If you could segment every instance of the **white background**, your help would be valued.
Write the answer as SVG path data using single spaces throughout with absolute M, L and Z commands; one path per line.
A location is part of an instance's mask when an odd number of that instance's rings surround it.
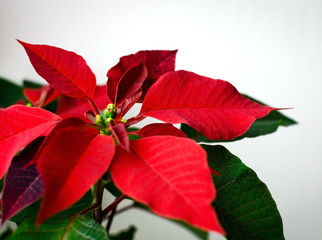
M 228 149 L 256 171 L 259 176 L 268 186 L 277 204 L 283 219 L 286 239 L 322 239 L 322 190 L 321 177 L 322 133 L 321 129 L 322 49 L 322 0 L 204 0 L 192 1 L 164 0 L 160 1 L 146 0 L 125 1 L 97 0 L 88 1 L 74 0 L 65 1 L 25 0 L 0 0 L 0 75 L 19 83 L 25 78 L 43 81 L 34 71 L 23 49 L 14 39 L 19 39 L 27 42 L 53 45 L 76 52 L 84 57 L 96 75 L 99 83 L 105 83 L 107 70 L 118 62 L 118 57 L 146 49 L 179 49 L 177 57 L 177 69 L 184 69 L 214 78 L 219 78 L 230 81 L 241 92 L 257 98 L 274 107 L 295 107 L 283 113 L 299 121 L 299 125 L 281 129 L 276 133 L 268 136 L 227 144 Z M 140 227 L 135 239 L 140 240 L 178 239 L 193 240 L 195 237 L 165 220 L 135 210 L 117 217 L 112 228 L 113 232 L 128 226 L 132 222 Z M 213 233 L 211 239 L 223 239 Z

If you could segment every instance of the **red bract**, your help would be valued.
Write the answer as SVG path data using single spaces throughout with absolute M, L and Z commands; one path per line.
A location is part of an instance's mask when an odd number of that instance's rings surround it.
M 68 96 L 79 98 L 86 98 L 93 99 L 96 84 L 96 80 L 95 76 L 82 57 L 72 52 L 67 51 L 60 48 L 44 45 L 35 45 L 26 43 L 18 40 L 20 44 L 24 47 L 28 55 L 33 66 L 39 75 L 43 77 L 53 88 Z
M 95 76 L 82 57 L 74 53 L 55 47 L 44 45 L 33 45 L 19 41 L 25 49 L 35 70 L 51 85 L 36 89 L 25 89 L 25 95 L 34 106 L 43 106 L 56 99 L 60 103 L 55 115 L 41 108 L 16 105 L 0 110 L 0 179 L 6 173 L 13 157 L 33 140 L 41 136 L 45 136 L 44 142 L 31 149 L 27 147 L 18 158 L 25 161 L 13 163 L 6 177 L 5 190 L 3 194 L 3 222 L 43 195 L 42 186 L 44 186 L 44 194 L 37 220 L 38 225 L 57 213 L 71 206 L 92 188 L 93 204 L 77 214 L 93 211 L 94 220 L 100 223 L 104 217 L 109 216 L 109 223 L 113 219 L 117 204 L 127 196 L 140 203 L 147 205 L 152 211 L 161 216 L 182 221 L 206 231 L 215 231 L 224 234 L 212 204 L 215 199 L 216 193 L 211 173 L 217 171 L 209 169 L 206 151 L 182 131 L 172 125 L 176 123 L 186 123 L 203 135 L 213 140 L 232 139 L 242 135 L 256 119 L 263 117 L 275 109 L 257 103 L 244 97 L 228 82 L 209 78 L 185 71 L 174 71 L 176 51 L 141 51 L 135 54 L 122 57 L 117 65 L 107 72 L 108 80 L 106 86 L 96 86 Z M 114 202 L 104 210 L 100 207 L 105 183 L 113 182 L 123 194 Z M 147 117 L 153 117 L 165 122 L 149 124 L 141 129 L 128 128 Z M 124 116 L 133 105 L 143 102 L 140 113 L 126 120 Z M 16 176 L 22 181 L 22 188 L 13 195 Z M 26 171 L 32 169 L 32 177 L 27 181 Z M 31 198 L 31 194 L 35 187 L 39 188 Z M 20 173 L 13 172 L 17 169 L 26 169 Z M 40 175 L 35 168 L 31 165 L 36 163 Z M 98 110 L 104 110 L 104 116 Z M 33 157 L 24 157 L 30 153 Z M 40 188 L 40 177 L 43 183 Z M 129 141 L 133 138 L 141 139 Z
M 175 127 L 171 124 L 165 123 L 156 123 L 152 124 L 149 124 L 137 131 L 137 134 L 142 137 L 147 137 L 159 135 L 168 135 L 180 137 L 188 137 L 182 131 Z
M 40 173 L 43 178 L 45 189 L 43 204 L 37 220 L 40 224 L 52 215 L 70 206 L 82 197 L 90 188 L 107 170 L 114 154 L 114 142 L 111 136 L 96 136 L 80 128 L 72 127 L 66 127 L 53 132 L 49 141 L 45 141 L 40 152 L 37 156 L 38 168 Z
M 24 89 L 24 93 L 27 99 L 36 107 L 43 107 L 45 106 L 59 97 L 62 94 L 58 91 L 57 91 L 50 86 L 47 85 L 38 89 L 28 88 Z
M 71 117 L 79 117 L 83 118 L 85 112 L 91 109 L 91 107 L 88 101 L 84 99 L 74 98 L 66 96 L 62 96 L 61 100 L 60 100 L 58 108 L 56 112 L 58 115 L 64 118 Z M 106 92 L 106 86 L 104 85 L 102 86 L 97 86 L 95 90 L 94 99 L 98 109 L 102 110 L 106 108 L 107 104 L 111 103 L 111 102 L 108 98 Z
M 207 161 L 207 156 L 204 150 L 193 141 L 185 138 L 179 138 L 168 136 L 155 136 L 131 142 L 131 152 L 127 152 L 117 147 L 115 159 L 111 167 L 111 172 L 113 180 L 118 187 L 126 194 L 138 201 L 148 205 L 155 212 L 163 216 L 187 221 L 188 223 L 206 230 L 211 230 L 223 233 L 211 204 L 215 197 L 215 193 Z
M 143 103 L 141 111 L 141 116 L 150 116 L 169 123 L 185 123 L 197 130 L 205 136 L 213 140 L 218 140 L 223 139 L 227 140 L 235 138 L 246 132 L 246 131 L 256 119 L 266 116 L 273 108 L 258 104 L 244 97 L 228 82 L 221 80 L 216 80 L 185 71 L 178 71 L 165 74 L 152 87 L 149 91 Z
M 134 68 L 142 62 L 142 60 L 147 69 L 148 74 L 144 80 L 142 87 L 143 91 L 141 100 L 143 99 L 146 93 L 151 86 L 157 81 L 159 77 L 165 73 L 170 71 L 174 71 L 175 67 L 175 59 L 177 50 L 173 51 L 140 51 L 133 55 L 124 56 L 120 59 L 119 63 L 110 69 L 107 74 L 108 80 L 107 84 L 108 90 L 108 94 L 109 98 L 113 101 L 116 97 L 118 92 L 117 88 L 118 88 L 119 83 L 123 77 L 130 69 Z
M 9 166 L 13 157 L 19 150 L 25 146 L 34 139 L 42 134 L 51 127 L 59 122 L 61 119 L 60 117 L 54 114 L 40 108 L 33 108 L 25 106 L 19 105 L 14 105 L 5 109 L 0 109 L 0 126 L 2 126 L 2 131 L 0 131 L 0 178 L 2 178 Z

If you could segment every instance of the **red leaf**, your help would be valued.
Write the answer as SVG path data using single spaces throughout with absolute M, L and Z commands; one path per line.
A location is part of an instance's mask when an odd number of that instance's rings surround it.
M 147 70 L 142 60 L 139 64 L 132 67 L 123 75 L 118 84 L 117 89 L 116 98 L 114 103 L 117 108 L 120 104 L 121 104 L 129 97 L 136 93 L 141 87 L 148 74 Z
M 0 178 L 2 178 L 9 166 L 12 159 L 16 153 L 34 139 L 41 135 L 48 129 L 60 121 L 61 119 L 60 117 L 50 112 L 40 108 L 34 108 L 21 105 L 14 105 L 4 109 L 0 109 L 0 125 L 2 130 L 0 132 Z
M 91 106 L 87 100 L 83 99 L 78 99 L 65 96 L 63 96 L 60 101 L 57 111 L 56 111 L 58 115 L 65 118 L 66 117 L 84 117 L 84 113 L 91 109 Z M 95 92 L 94 97 L 94 101 L 97 106 L 99 110 L 101 110 L 105 109 L 108 104 L 112 102 L 107 97 L 106 89 L 106 85 L 102 86 L 97 86 Z
M 177 52 L 177 50 L 172 50 L 174 51 L 145 51 L 145 64 L 148 70 L 149 75 L 148 76 L 142 87 L 143 89 L 143 94 L 141 98 L 141 100 L 143 100 L 147 92 L 152 85 L 164 74 L 175 70 L 175 60 Z
M 120 113 L 122 113 L 117 116 L 120 116 L 122 118 L 131 108 L 134 104 L 138 102 L 142 95 L 142 90 L 138 90 L 136 93 L 125 99 L 125 100 L 120 108 Z M 116 110 L 118 111 L 118 109 Z
M 38 169 L 43 179 L 45 190 L 43 203 L 37 219 L 37 223 L 41 223 L 54 214 L 70 206 L 82 197 L 99 178 L 106 172 L 113 157 L 115 149 L 113 137 L 101 135 L 94 135 L 90 133 L 82 128 L 68 127 L 51 132 L 50 141 L 45 142 L 37 156 L 38 160 Z
M 69 127 L 81 127 L 85 126 L 86 122 L 79 118 L 66 118 L 61 121 L 56 125 L 54 127 L 50 132 L 54 132 L 60 129 L 66 128 Z M 38 158 L 37 154 L 35 157 L 31 159 L 31 161 L 24 167 L 28 167 L 32 165 L 37 163 Z M 41 149 L 44 144 L 45 146 L 47 142 L 50 141 L 53 136 L 56 136 L 53 134 L 49 134 L 46 139 L 42 146 L 40 147 Z M 94 130 L 93 134 L 99 133 L 98 132 L 98 131 L 94 129 L 92 130 Z M 38 152 L 38 153 L 39 154 L 41 151 Z M 89 128 L 85 129 L 88 130 Z M 91 127 L 90 129 L 92 129 Z
M 55 89 L 68 96 L 78 98 L 85 98 L 93 99 L 96 84 L 96 80 L 95 76 L 82 57 L 73 52 L 67 51 L 56 47 L 45 45 L 35 45 L 26 43 L 18 40 L 18 41 L 25 49 L 33 66 L 38 74 L 42 77 Z
M 51 87 L 52 86 L 46 85 L 48 86 L 44 86 L 38 89 L 28 88 L 26 88 L 23 90 L 24 94 L 29 101 L 36 107 L 43 107 L 45 106 L 56 99 L 62 94 Z
M 24 167 L 34 156 L 38 150 L 44 138 L 38 138 L 28 145 L 20 154 L 21 155 L 15 157 L 13 161 L 8 170 L 4 183 L 4 187 L 2 199 L 2 224 L 18 212 L 40 198 L 43 194 L 43 185 L 39 174 L 37 170 L 35 165 L 31 166 L 27 168 Z
M 127 120 L 126 127 L 136 124 L 140 122 L 146 118 L 143 116 L 135 116 L 137 117 L 133 117 Z
M 128 151 L 129 151 L 130 143 L 128 135 L 126 130 L 125 125 L 123 122 L 119 122 L 114 126 L 110 125 L 110 128 L 112 132 L 114 137 L 115 137 L 117 141 L 120 145 L 121 146 Z
M 184 132 L 179 129 L 175 127 L 171 124 L 165 123 L 155 123 L 147 125 L 138 131 L 137 130 L 137 134 L 142 137 L 148 137 L 158 135 L 170 135 L 180 137 L 187 137 Z
M 224 233 L 217 219 L 215 212 L 211 206 L 211 202 L 215 199 L 215 191 L 207 162 L 207 156 L 204 150 L 200 146 L 190 139 L 165 136 L 155 136 L 131 141 L 131 148 L 132 152 L 128 152 L 117 146 L 116 153 L 110 171 L 114 182 L 123 193 L 144 204 L 146 204 L 156 213 L 162 216 L 186 221 L 190 224 L 205 230 L 211 230 Z
M 223 139 L 227 140 L 235 138 L 246 132 L 246 131 L 256 119 L 263 117 L 269 113 L 273 108 L 258 104 L 244 97 L 228 82 L 221 80 L 216 80 L 185 71 L 178 71 L 165 74 L 150 89 L 143 103 L 140 116 L 149 116 L 170 123 L 186 123 L 207 137 L 213 140 L 218 140 Z
M 144 63 L 148 71 L 148 75 L 142 86 L 143 90 L 143 94 L 141 100 L 143 99 L 146 93 L 152 84 L 157 81 L 159 77 L 165 73 L 170 71 L 174 71 L 175 67 L 175 59 L 177 50 L 173 51 L 161 50 L 154 50 L 152 51 L 140 51 L 133 55 L 133 54 L 121 57 L 117 65 L 116 65 L 109 70 L 107 74 L 108 80 L 107 84 L 108 88 L 108 95 L 111 100 L 116 99 L 117 87 L 119 82 L 124 74 L 132 67 L 138 65 L 144 58 Z

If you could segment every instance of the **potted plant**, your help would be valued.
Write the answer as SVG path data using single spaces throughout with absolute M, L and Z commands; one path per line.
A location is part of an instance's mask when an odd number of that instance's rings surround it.
M 1 80 L 3 97 L 0 113 L 1 130 L 0 135 L 0 176 L 3 187 L 1 200 L 2 222 L 11 221 L 18 225 L 15 231 L 8 229 L 2 237 L 13 239 L 134 239 L 135 228 L 131 227 L 118 235 L 110 235 L 110 228 L 114 218 L 120 212 L 133 207 L 152 212 L 168 219 L 192 232 L 199 239 L 208 239 L 208 232 L 217 232 L 231 239 L 284 239 L 282 221 L 276 205 L 266 186 L 257 176 L 255 172 L 242 163 L 240 159 L 218 143 L 263 135 L 275 132 L 279 126 L 294 125 L 294 121 L 279 113 L 277 108 L 267 106 L 245 95 L 240 94 L 229 82 L 213 79 L 182 70 L 175 71 L 175 59 L 177 52 L 164 50 L 142 51 L 120 58 L 119 62 L 107 72 L 107 84 L 97 87 L 95 76 L 82 57 L 74 53 L 52 46 L 31 44 L 20 41 L 37 73 L 50 84 L 36 87 L 32 82 L 25 81 L 23 87 Z M 104 210 L 101 203 L 105 189 L 116 197 Z M 140 129 L 132 126 L 150 116 L 163 122 L 148 124 Z M 126 114 L 136 104 L 142 104 L 138 115 L 128 118 Z M 133 200 L 133 204 L 124 208 L 118 208 L 118 204 L 127 198 Z M 179 129 L 172 124 L 181 124 Z M 102 225 L 104 219 L 107 223 Z

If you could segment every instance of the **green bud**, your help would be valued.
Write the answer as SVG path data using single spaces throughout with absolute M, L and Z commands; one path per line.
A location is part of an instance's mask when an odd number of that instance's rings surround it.
M 34 106 L 29 102 L 25 104 L 27 105 L 26 106 L 30 107 Z
M 113 120 L 116 116 L 116 111 L 114 105 L 115 104 L 110 103 L 110 105 L 109 103 L 104 111 L 104 114 L 106 118 L 113 118 Z
M 111 121 L 112 123 L 113 119 L 114 118 L 108 117 L 110 118 L 106 118 L 105 121 L 106 126 L 108 126 Z
M 97 125 L 101 127 L 105 127 L 106 126 L 104 120 L 104 118 L 100 115 L 96 115 L 95 117 L 95 121 Z
M 127 120 L 125 119 L 121 119 L 121 122 L 126 123 L 127 123 Z

